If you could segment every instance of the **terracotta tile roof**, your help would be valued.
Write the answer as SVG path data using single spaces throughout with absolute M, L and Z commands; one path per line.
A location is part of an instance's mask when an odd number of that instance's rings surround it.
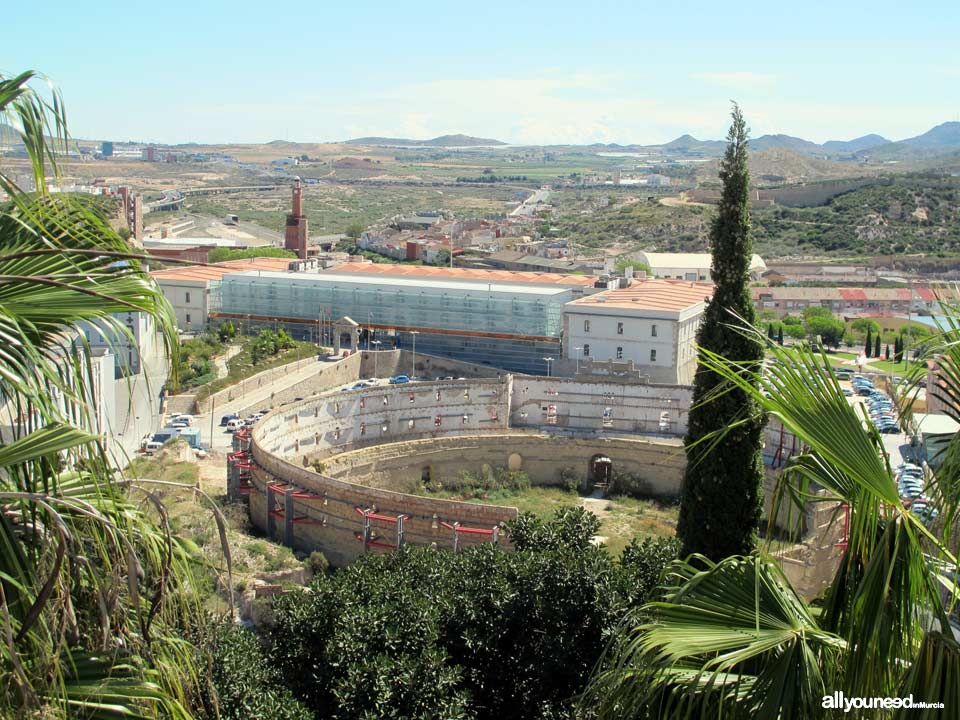
M 609 290 L 579 299 L 567 304 L 578 306 L 595 306 L 625 308 L 637 310 L 681 311 L 702 302 L 713 294 L 713 285 L 708 283 L 663 279 L 649 279 L 635 282 L 626 288 Z
M 202 281 L 219 280 L 226 274 L 251 270 L 276 271 L 282 271 L 288 268 L 291 258 L 253 258 L 249 259 L 226 261 L 212 265 L 187 265 L 151 272 L 150 276 L 157 280 L 185 280 Z
M 375 274 L 394 276 L 417 277 L 451 281 L 466 280 L 477 282 L 516 282 L 533 284 L 592 287 L 596 281 L 596 277 L 581 275 L 519 271 L 492 270 L 413 265 L 382 264 L 340 265 L 329 271 L 336 273 L 341 272 Z
M 867 301 L 867 296 L 865 290 L 861 288 L 840 289 L 839 290 L 841 298 L 848 301 Z

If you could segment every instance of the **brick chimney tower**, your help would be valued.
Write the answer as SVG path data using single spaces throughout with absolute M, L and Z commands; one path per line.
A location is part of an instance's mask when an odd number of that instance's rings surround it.
M 284 247 L 297 253 L 299 259 L 306 259 L 309 235 L 307 218 L 302 213 L 302 187 L 300 178 L 296 176 L 292 194 L 292 212 L 287 216 L 285 230 Z

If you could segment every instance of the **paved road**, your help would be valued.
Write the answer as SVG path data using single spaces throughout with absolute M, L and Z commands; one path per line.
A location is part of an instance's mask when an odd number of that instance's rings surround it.
M 114 442 L 111 450 L 117 467 L 123 467 L 135 456 L 143 437 L 156 431 L 160 426 L 160 392 L 169 374 L 169 366 L 161 343 L 156 342 L 146 348 L 142 357 L 143 371 L 138 375 L 115 381 L 115 411 L 113 423 L 108 429 Z
M 290 365 L 290 371 L 273 382 L 264 384 L 258 387 L 249 381 L 241 383 L 239 395 L 233 400 L 213 408 L 212 414 L 198 415 L 193 424 L 201 429 L 201 441 L 204 446 L 214 449 L 228 449 L 231 444 L 231 437 L 219 424 L 221 417 L 229 413 L 243 413 L 250 409 L 256 410 L 269 408 L 271 395 L 310 378 L 327 365 L 328 361 L 318 361 L 311 356 Z
M 536 191 L 509 214 L 510 216 L 519 217 L 532 217 L 536 211 L 538 203 L 546 202 L 550 194 L 549 190 L 541 189 Z

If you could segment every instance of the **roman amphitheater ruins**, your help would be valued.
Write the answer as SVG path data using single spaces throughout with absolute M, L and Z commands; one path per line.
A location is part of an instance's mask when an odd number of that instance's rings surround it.
M 516 508 L 443 499 L 411 492 L 452 482 L 464 471 L 483 475 L 502 468 L 525 471 L 532 485 L 566 485 L 572 479 L 583 485 L 606 482 L 614 472 L 631 473 L 651 496 L 677 496 L 685 465 L 682 443 L 690 400 L 689 386 L 639 384 L 616 377 L 581 379 L 502 374 L 485 367 L 459 365 L 459 372 L 481 376 L 381 385 L 346 391 L 338 388 L 370 372 L 368 353 L 361 353 L 338 363 L 311 396 L 282 403 L 255 426 L 234 435 L 234 451 L 228 458 L 228 496 L 247 500 L 252 524 L 269 536 L 299 551 L 321 550 L 334 566 L 344 566 L 366 552 L 388 552 L 404 544 L 454 549 L 480 543 L 495 543 L 510 548 L 503 524 L 518 515 Z M 785 447 L 783 430 L 768 429 L 767 466 L 774 470 L 795 447 Z M 405 352 L 379 353 L 381 365 L 393 370 L 411 363 Z M 418 364 L 418 374 L 440 372 L 427 357 Z

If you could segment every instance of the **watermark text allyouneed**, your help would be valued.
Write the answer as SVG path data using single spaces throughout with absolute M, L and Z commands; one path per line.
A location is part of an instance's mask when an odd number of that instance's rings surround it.
M 912 694 L 904 697 L 862 697 L 856 696 L 848 697 L 841 691 L 837 691 L 832 694 L 823 696 L 822 701 L 822 708 L 840 710 L 846 713 L 856 709 L 943 709 L 944 703 L 935 701 L 931 702 L 915 700 Z

